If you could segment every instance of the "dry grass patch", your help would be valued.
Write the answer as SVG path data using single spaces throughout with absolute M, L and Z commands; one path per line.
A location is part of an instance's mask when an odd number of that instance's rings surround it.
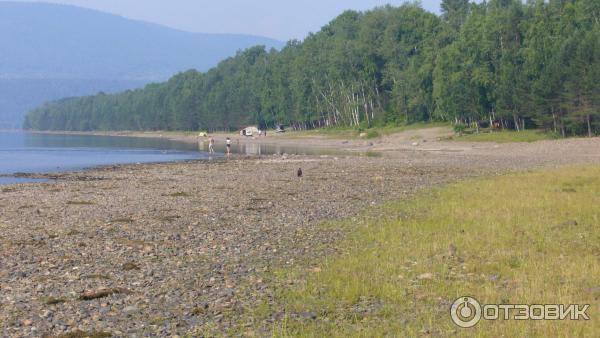
M 185 192 L 175 192 L 170 194 L 167 196 L 174 197 L 187 197 L 192 196 L 189 193 Z

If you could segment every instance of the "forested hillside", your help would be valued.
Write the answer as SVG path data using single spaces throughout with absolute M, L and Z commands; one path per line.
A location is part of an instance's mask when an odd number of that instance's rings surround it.
M 48 101 L 69 97 L 94 94 L 101 92 L 110 93 L 115 93 L 134 88 L 140 88 L 147 84 L 149 81 L 137 80 L 106 80 L 84 79 L 4 79 L 0 78 L 0 129 L 18 129 L 22 127 L 25 114 L 30 110 Z
M 241 52 L 205 73 L 190 71 L 175 76 L 167 82 L 120 94 L 68 99 L 50 103 L 33 111 L 27 116 L 25 127 L 36 129 L 69 130 L 119 129 L 140 130 L 164 130 L 233 129 L 247 123 L 273 124 L 281 123 L 300 128 L 331 126 L 366 126 L 436 120 L 470 124 L 475 127 L 493 124 L 499 127 L 515 129 L 542 128 L 564 134 L 594 134 L 600 131 L 600 26 L 600 3 L 596 0 L 534 0 L 524 4 L 519 0 L 494 0 L 481 4 L 472 4 L 465 0 L 443 0 L 441 18 L 414 5 L 378 8 L 364 13 L 348 11 L 302 42 L 292 40 L 280 51 L 256 47 Z

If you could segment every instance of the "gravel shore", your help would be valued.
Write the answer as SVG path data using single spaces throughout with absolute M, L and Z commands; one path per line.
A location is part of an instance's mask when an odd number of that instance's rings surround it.
M 507 171 L 579 163 L 596 163 L 600 161 L 600 143 L 597 138 L 507 145 L 445 143 L 421 140 L 417 146 L 400 140 L 394 148 L 388 143 L 373 144 L 383 155 L 379 157 L 351 156 L 271 156 L 174 163 L 109 167 L 56 175 L 57 182 L 0 186 L 0 333 L 7 337 L 57 336 L 78 331 L 104 333 L 116 336 L 166 336 L 220 332 L 233 328 L 242 333 L 245 328 L 268 327 L 268 323 L 255 323 L 246 313 L 274 295 L 267 277 L 275 269 L 337 253 L 334 244 L 345 235 L 341 229 L 321 226 L 324 221 L 351 217 L 371 206 L 390 200 L 410 197 L 419 189 L 479 175 L 500 174 Z M 297 177 L 297 169 L 302 167 L 303 177 Z

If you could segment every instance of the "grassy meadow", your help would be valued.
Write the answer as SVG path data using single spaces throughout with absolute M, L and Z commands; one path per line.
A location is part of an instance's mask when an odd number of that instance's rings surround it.
M 340 245 L 340 254 L 308 263 L 302 268 L 278 270 L 275 277 L 278 285 L 276 308 L 285 308 L 285 318 L 273 325 L 273 336 L 316 337 L 437 336 L 513 337 L 518 336 L 598 336 L 600 332 L 600 207 L 600 166 L 587 166 L 509 174 L 502 176 L 471 180 L 422 192 L 413 200 L 394 202 L 356 218 L 325 226 L 342 226 L 352 234 Z M 460 296 L 472 296 L 485 304 L 591 304 L 589 311 L 590 321 L 482 321 L 473 329 L 461 329 L 450 321 L 449 310 L 452 302 Z M 256 316 L 274 310 L 265 305 L 256 309 Z

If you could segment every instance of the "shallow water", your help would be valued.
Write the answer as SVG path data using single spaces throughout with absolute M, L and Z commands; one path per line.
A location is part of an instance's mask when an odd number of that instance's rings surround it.
M 41 181 L 33 179 L 11 177 L 16 173 L 40 173 L 68 171 L 105 165 L 165 162 L 195 159 L 209 159 L 207 140 L 202 138 L 197 144 L 193 143 L 154 138 L 84 135 L 67 135 L 17 132 L 0 132 L 0 184 L 9 184 Z M 234 141 L 232 145 L 232 153 L 252 155 L 295 154 L 320 155 L 325 154 L 339 154 L 339 152 L 323 149 L 313 149 L 300 146 L 285 146 L 265 144 L 250 144 Z M 215 147 L 217 154 L 212 157 L 218 158 L 222 156 L 225 151 L 225 144 L 217 143 Z
M 191 159 L 201 159 L 209 157 L 194 144 L 157 139 L 148 139 L 128 137 L 123 137 L 41 134 L 14 132 L 0 132 L 0 184 L 30 182 L 35 180 L 18 178 L 7 176 L 16 173 L 33 173 L 66 171 L 104 165 L 139 163 L 164 162 Z
M 347 155 L 348 153 L 343 151 L 323 148 L 312 148 L 301 145 L 283 145 L 264 143 L 245 143 L 243 140 L 239 142 L 237 140 L 232 142 L 231 149 L 232 153 L 250 155 L 272 155 L 276 154 L 280 155 L 284 154 L 305 155 Z M 226 149 L 225 144 L 217 142 L 215 145 L 215 151 L 222 153 L 225 153 Z M 203 146 L 199 145 L 204 151 L 208 151 L 208 145 Z

